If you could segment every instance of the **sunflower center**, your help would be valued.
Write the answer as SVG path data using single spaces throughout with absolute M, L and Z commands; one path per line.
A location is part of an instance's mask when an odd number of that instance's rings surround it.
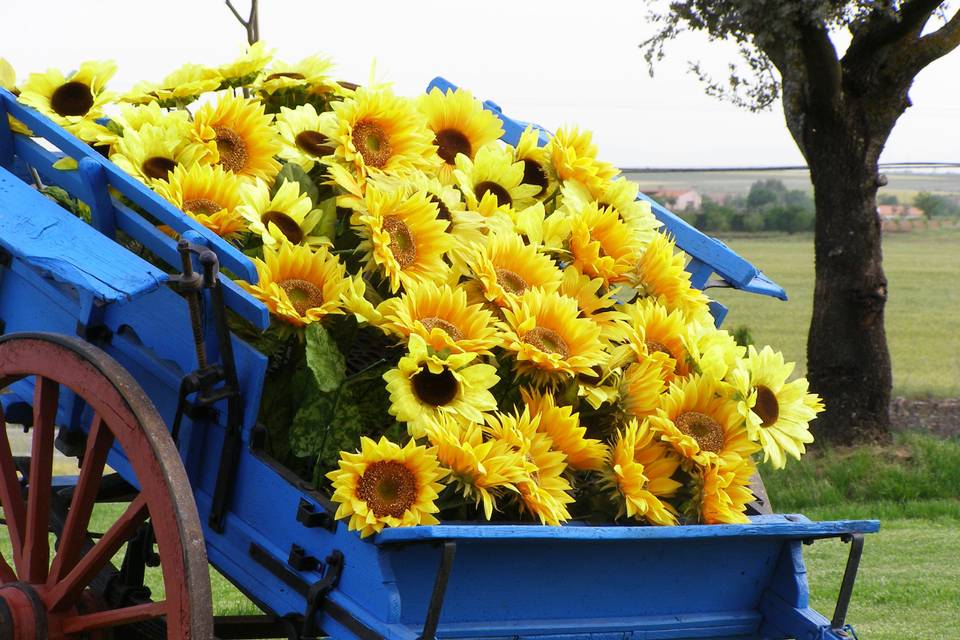
M 723 430 L 720 424 L 710 416 L 699 412 L 691 411 L 680 414 L 674 421 L 675 425 L 684 434 L 694 438 L 698 443 L 700 450 L 718 453 L 723 448 L 724 442 Z
M 383 168 L 389 160 L 392 154 L 391 144 L 388 135 L 376 122 L 363 121 L 356 124 L 353 129 L 352 140 L 356 148 L 363 158 L 365 164 L 378 168 Z
M 319 307 L 324 303 L 322 289 L 311 282 L 300 279 L 286 279 L 276 282 L 286 293 L 292 305 L 300 316 L 304 316 L 309 309 Z
M 452 221 L 452 216 L 450 210 L 440 197 L 434 194 L 430 194 L 430 201 L 436 205 L 438 210 L 437 218 L 441 220 Z
M 271 223 L 275 225 L 282 234 L 293 244 L 300 244 L 304 238 L 303 232 L 299 225 L 293 218 L 282 212 L 272 210 L 264 213 L 261 217 L 261 221 L 266 228 Z
M 522 183 L 540 187 L 540 190 L 534 195 L 539 196 L 544 193 L 548 185 L 548 178 L 546 172 L 542 166 L 534 160 L 524 159 L 524 171 Z
M 241 136 L 228 127 L 218 125 L 213 126 L 216 136 L 216 143 L 220 159 L 218 163 L 234 173 L 240 173 L 244 168 L 246 164 L 248 155 L 246 143 Z
M 504 187 L 497 183 L 492 181 L 484 181 L 477 184 L 474 189 L 477 199 L 481 201 L 487 193 L 492 193 L 497 199 L 498 206 L 507 205 L 512 205 L 512 199 L 508 192 Z
M 537 326 L 523 336 L 523 341 L 547 353 L 558 354 L 564 359 L 570 356 L 568 344 L 560 334 L 550 329 Z
M 63 117 L 70 116 L 84 116 L 94 104 L 94 97 L 89 86 L 81 82 L 71 81 L 59 86 L 53 93 L 50 100 L 51 108 L 59 115 Z
M 174 170 L 177 163 L 169 158 L 157 156 L 146 159 L 142 164 L 141 169 L 146 176 L 156 179 L 166 180 L 169 172 Z
M 195 214 L 212 215 L 225 208 L 215 201 L 205 198 L 196 198 L 184 201 L 182 206 L 184 210 Z
M 455 399 L 459 390 L 459 383 L 453 373 L 447 367 L 439 374 L 432 373 L 428 368 L 424 368 L 411 377 L 414 393 L 421 402 L 436 407 L 445 406 Z
M 461 153 L 470 158 L 472 151 L 472 147 L 469 140 L 461 131 L 454 129 L 444 129 L 437 133 L 435 137 L 435 143 L 438 148 L 438 155 L 448 164 L 454 164 L 456 156 Z
M 390 234 L 390 242 L 389 247 L 396 260 L 403 270 L 413 264 L 417 255 L 416 244 L 410 230 L 404 222 L 398 216 L 388 216 L 384 219 L 383 228 Z
M 513 271 L 503 268 L 497 268 L 495 271 L 498 284 L 509 292 L 516 295 L 520 295 L 528 288 L 528 284 L 520 275 Z
M 437 317 L 428 317 L 420 320 L 420 321 L 429 333 L 435 328 L 439 328 L 449 335 L 449 337 L 455 341 L 463 339 L 463 334 L 457 327 L 448 321 Z
M 761 426 L 768 427 L 776 423 L 779 417 L 779 403 L 774 392 L 765 386 L 761 385 L 756 387 L 757 393 L 757 400 L 753 410 L 762 420 Z
M 332 154 L 335 150 L 329 144 L 329 138 L 319 132 L 311 130 L 306 130 L 299 133 L 295 138 L 295 142 L 298 148 L 311 155 L 316 157 L 320 157 Z
M 305 76 L 303 74 L 296 72 L 278 72 L 269 74 L 265 79 L 268 80 L 283 78 L 298 79 L 305 79 Z
M 414 504 L 417 494 L 417 484 L 413 472 L 403 463 L 395 461 L 378 461 L 369 464 L 358 482 L 356 491 L 358 496 L 364 501 L 377 517 L 401 517 Z
M 648 353 L 652 354 L 658 352 L 662 353 L 672 358 L 674 357 L 672 353 L 668 347 L 662 343 L 654 340 L 648 340 L 644 343 Z

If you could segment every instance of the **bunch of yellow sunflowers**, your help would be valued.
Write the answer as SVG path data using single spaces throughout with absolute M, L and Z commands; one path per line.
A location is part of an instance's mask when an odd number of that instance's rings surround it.
M 515 147 L 501 142 L 502 122 L 467 91 L 433 91 L 415 98 L 397 96 L 385 85 L 363 87 L 333 80 L 331 61 L 318 55 L 288 65 L 258 42 L 237 60 L 219 67 L 188 64 L 157 83 L 142 83 L 122 96 L 107 92 L 114 64 L 89 61 L 69 76 L 55 70 L 33 75 L 16 87 L 11 70 L 0 60 L 0 78 L 25 103 L 43 112 L 205 226 L 243 249 L 255 263 L 260 280 L 243 286 L 270 309 L 275 325 L 264 335 L 243 334 L 269 355 L 282 382 L 266 390 L 261 416 L 293 402 L 272 436 L 278 456 L 314 456 L 305 473 L 331 490 L 340 517 L 365 536 L 389 526 L 428 524 L 442 519 L 533 520 L 555 526 L 571 518 L 607 522 L 617 518 L 656 525 L 745 522 L 757 454 L 779 469 L 813 440 L 807 424 L 824 408 L 803 379 L 788 381 L 794 367 L 769 347 L 742 346 L 714 324 L 704 293 L 692 287 L 683 258 L 633 184 L 598 156 L 589 133 L 567 127 L 550 136 L 528 127 Z M 357 346 L 374 346 L 372 365 L 349 366 Z M 317 446 L 290 447 L 293 433 L 320 442 Z M 320 453 L 329 442 L 339 443 L 332 463 Z M 365 404 L 378 409 L 371 422 L 361 410 Z M 349 395 L 362 378 L 370 391 Z

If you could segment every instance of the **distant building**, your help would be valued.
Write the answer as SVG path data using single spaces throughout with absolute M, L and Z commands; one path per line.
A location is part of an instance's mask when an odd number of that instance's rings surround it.
M 667 206 L 677 211 L 684 211 L 690 209 L 700 209 L 702 205 L 702 196 L 695 190 L 689 190 L 661 190 L 651 191 L 647 193 L 651 197 L 665 206 Z
M 917 207 L 911 205 L 899 204 L 886 204 L 877 206 L 877 211 L 881 220 L 912 220 L 924 218 L 924 211 Z

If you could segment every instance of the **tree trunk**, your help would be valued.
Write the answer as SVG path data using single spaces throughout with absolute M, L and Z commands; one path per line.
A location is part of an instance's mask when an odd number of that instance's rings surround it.
M 812 318 L 807 344 L 808 376 L 812 390 L 823 398 L 827 410 L 811 425 L 817 441 L 844 445 L 888 440 L 890 436 L 889 408 L 892 384 L 891 366 L 884 325 L 884 309 L 887 298 L 887 282 L 882 267 L 881 226 L 876 207 L 876 193 L 879 185 L 878 154 L 884 143 L 866 139 L 853 121 L 842 124 L 807 123 L 804 133 L 804 144 L 813 183 L 816 208 L 815 246 L 815 287 Z

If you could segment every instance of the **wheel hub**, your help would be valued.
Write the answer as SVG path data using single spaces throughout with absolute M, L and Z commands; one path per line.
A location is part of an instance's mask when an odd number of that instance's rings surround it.
M 36 591 L 31 585 L 22 582 L 0 585 L 0 640 L 32 640 L 49 637 L 46 608 Z

